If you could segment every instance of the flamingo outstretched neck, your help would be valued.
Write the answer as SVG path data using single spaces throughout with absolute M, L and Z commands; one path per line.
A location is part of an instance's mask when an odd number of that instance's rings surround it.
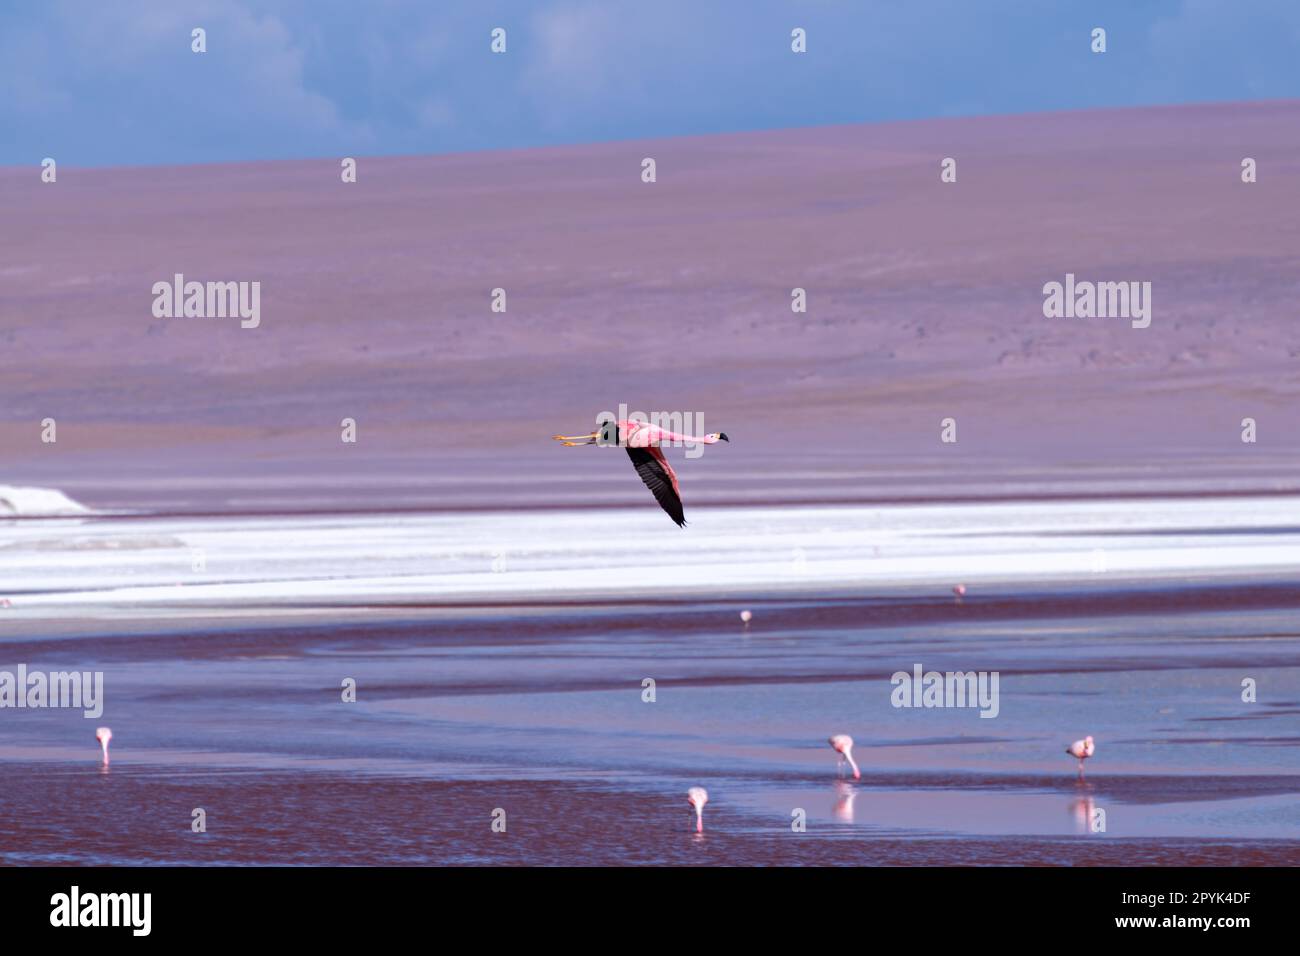
M 840 756 L 837 767 L 841 770 L 846 759 L 853 772 L 854 779 L 860 779 L 860 771 L 852 756 L 852 749 L 854 745 L 853 738 L 846 734 L 836 734 L 829 738 L 829 743 Z

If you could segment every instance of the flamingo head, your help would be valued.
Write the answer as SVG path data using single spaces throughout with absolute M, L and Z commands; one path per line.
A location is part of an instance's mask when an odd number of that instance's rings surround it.
M 729 442 L 729 437 L 724 433 L 710 433 L 705 436 L 705 440 L 711 443 L 715 443 L 719 441 L 724 441 Z
M 1086 756 L 1092 756 L 1095 751 L 1095 747 L 1093 737 L 1089 735 L 1084 738 L 1084 748 Z

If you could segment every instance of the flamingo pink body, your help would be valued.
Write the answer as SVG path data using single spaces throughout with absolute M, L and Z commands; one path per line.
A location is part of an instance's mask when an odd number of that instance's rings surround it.
M 702 811 L 709 798 L 707 790 L 701 787 L 693 787 L 688 790 L 688 801 L 695 810 L 697 821 L 696 833 L 702 833 L 703 829 L 702 820 Z
M 696 436 L 678 433 L 644 421 L 636 420 L 607 420 L 593 433 L 579 436 L 552 436 L 567 446 L 586 445 L 618 445 L 624 447 L 634 467 L 663 510 L 680 526 L 685 527 L 685 521 L 678 478 L 660 447 L 664 443 L 697 444 L 710 445 L 729 440 L 725 433 L 712 433 L 702 436 Z
M 616 423 L 626 445 L 630 447 L 647 447 L 676 442 L 682 444 L 715 444 L 721 440 L 728 440 L 720 433 L 712 433 L 702 436 L 695 436 L 675 432 L 647 422 L 635 420 L 620 420 Z
M 853 738 L 846 734 L 836 734 L 829 738 L 829 743 L 840 756 L 840 767 L 846 759 L 851 768 L 855 779 L 860 779 L 860 771 L 853 758 L 852 751 L 854 744 Z
M 112 732 L 110 728 L 106 727 L 99 727 L 96 732 L 96 740 L 100 743 L 102 751 L 102 760 L 104 765 L 109 764 L 109 744 L 112 738 Z
M 1079 775 L 1082 779 L 1083 773 L 1084 760 L 1094 755 L 1095 751 L 1095 746 L 1093 737 L 1089 735 L 1081 740 L 1078 740 L 1069 745 L 1066 752 L 1075 757 L 1078 761 Z

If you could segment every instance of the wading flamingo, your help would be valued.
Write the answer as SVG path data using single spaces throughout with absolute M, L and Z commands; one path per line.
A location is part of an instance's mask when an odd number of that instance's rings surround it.
M 1074 742 L 1066 748 L 1066 752 L 1078 759 L 1078 773 L 1081 780 L 1084 775 L 1084 761 L 1095 753 L 1095 747 L 1093 737 L 1089 735 L 1083 739 Z
M 840 756 L 837 765 L 837 769 L 842 772 L 844 761 L 847 760 L 848 764 L 852 767 L 854 779 L 860 779 L 860 772 L 852 756 L 852 750 L 854 743 L 852 736 L 844 734 L 836 734 L 829 738 L 829 743 Z
M 708 801 L 708 791 L 701 787 L 693 787 L 688 790 L 688 801 L 695 810 L 697 821 L 696 833 L 702 833 L 703 829 L 702 820 L 702 812 L 705 805 Z
M 670 441 L 700 444 L 715 444 L 720 441 L 730 441 L 726 433 L 711 433 L 704 436 L 691 436 L 670 431 L 644 421 L 634 420 L 604 420 L 599 429 L 587 435 L 575 436 L 552 436 L 566 446 L 587 445 L 618 445 L 625 448 L 636 471 L 666 513 L 681 527 L 686 525 L 677 476 L 659 447 L 661 442 Z
M 102 751 L 102 761 L 104 765 L 109 765 L 109 745 L 112 738 L 112 732 L 110 728 L 106 727 L 101 727 L 96 730 L 96 740 L 100 743 Z

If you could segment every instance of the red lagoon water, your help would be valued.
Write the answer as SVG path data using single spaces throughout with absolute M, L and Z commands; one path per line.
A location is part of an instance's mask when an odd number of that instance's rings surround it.
M 256 624 L 83 622 L 83 631 L 35 639 L 11 635 L 0 648 L 0 666 L 104 671 L 106 710 L 96 721 L 69 710 L 0 711 L 0 860 L 10 863 L 243 862 L 250 863 L 573 864 L 1247 864 L 1300 862 L 1300 636 L 1295 629 L 1297 592 L 1284 582 L 1258 582 L 1235 603 L 1227 592 L 1179 600 L 1177 588 L 997 590 L 962 603 L 906 591 L 875 599 L 825 595 L 790 600 L 738 597 L 756 613 L 744 628 L 732 602 L 590 607 L 416 608 L 337 623 L 264 618 Z M 891 674 L 924 670 L 998 673 L 997 716 L 981 717 L 978 708 L 897 708 Z M 853 734 L 862 781 L 839 779 L 827 736 Z M 685 790 L 699 784 L 710 790 L 704 839 L 693 838 Z M 1099 743 L 1082 782 L 1063 747 L 1087 732 Z M 92 730 L 102 722 L 114 727 L 114 763 L 101 773 Z M 207 833 L 190 832 L 195 807 L 207 814 Z M 355 679 L 357 702 L 343 703 L 341 685 Z M 1241 700 L 1246 677 L 1257 683 L 1257 701 Z M 506 833 L 491 830 L 497 809 L 505 811 Z

